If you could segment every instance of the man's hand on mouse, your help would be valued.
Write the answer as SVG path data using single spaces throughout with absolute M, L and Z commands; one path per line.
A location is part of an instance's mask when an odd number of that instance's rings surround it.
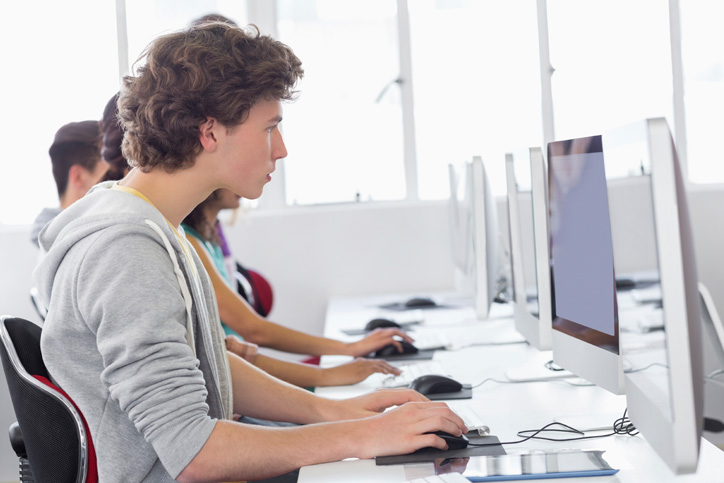
M 447 449 L 447 445 L 443 439 L 431 433 L 435 431 L 443 431 L 453 435 L 458 436 L 467 432 L 462 419 L 453 412 L 444 402 L 409 402 L 374 417 L 358 421 L 359 437 L 362 444 L 360 458 L 369 458 L 379 456 L 411 453 L 421 448 L 432 447 L 443 450 Z
M 373 331 L 361 340 L 347 344 L 347 355 L 351 355 L 356 357 L 365 356 L 381 348 L 391 344 L 395 346 L 398 352 L 402 352 L 402 346 L 399 339 L 412 343 L 415 340 L 402 330 L 395 328 L 381 328 Z

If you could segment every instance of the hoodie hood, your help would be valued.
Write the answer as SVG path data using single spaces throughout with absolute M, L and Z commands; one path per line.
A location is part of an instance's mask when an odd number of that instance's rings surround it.
M 109 227 L 121 224 L 135 225 L 142 229 L 147 228 L 146 220 L 150 220 L 160 227 L 169 239 L 175 239 L 174 234 L 161 213 L 153 206 L 147 202 L 126 192 L 112 189 L 116 181 L 108 181 L 96 185 L 82 198 L 63 211 L 41 230 L 38 238 L 40 247 L 44 255 L 33 273 L 33 280 L 44 305 L 49 306 L 52 284 L 59 266 L 67 253 L 74 245 L 85 238 Z M 176 244 L 175 248 L 180 254 L 181 248 Z

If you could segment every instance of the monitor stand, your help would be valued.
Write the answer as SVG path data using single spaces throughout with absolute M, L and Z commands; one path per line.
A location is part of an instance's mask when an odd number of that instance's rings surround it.
M 576 378 L 576 375 L 554 364 L 552 360 L 552 355 L 550 351 L 542 351 L 540 357 L 523 365 L 508 369 L 505 373 L 506 378 L 512 382 L 530 382 L 545 381 L 572 378 Z

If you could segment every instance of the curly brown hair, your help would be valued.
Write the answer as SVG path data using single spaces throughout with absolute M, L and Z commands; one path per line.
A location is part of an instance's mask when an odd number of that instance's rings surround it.
M 202 149 L 199 138 L 199 126 L 211 117 L 230 129 L 244 122 L 254 104 L 261 100 L 293 100 L 296 96 L 295 85 L 303 75 L 300 61 L 288 46 L 267 36 L 260 35 L 258 28 L 252 25 L 243 30 L 221 21 L 193 26 L 185 30 L 159 37 L 148 46 L 141 58 L 147 62 L 137 70 L 137 76 L 125 76 L 118 104 L 120 117 L 125 133 L 122 147 L 124 156 L 130 164 L 146 172 L 158 167 L 169 173 L 190 167 Z

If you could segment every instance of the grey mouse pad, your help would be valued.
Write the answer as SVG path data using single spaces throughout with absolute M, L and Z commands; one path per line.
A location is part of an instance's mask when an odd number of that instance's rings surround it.
M 475 456 L 488 456 L 503 455 L 507 454 L 496 436 L 490 436 L 478 437 L 468 436 L 471 444 L 491 444 L 487 446 L 478 447 L 470 446 L 464 449 L 443 451 L 435 449 L 422 452 L 403 455 L 383 456 L 376 458 L 376 466 L 403 464 L 427 462 L 432 462 L 437 459 L 444 458 L 448 459 L 455 458 L 463 458 Z
M 427 394 L 426 397 L 433 401 L 443 400 L 464 399 L 472 399 L 472 386 L 469 384 L 464 384 L 460 391 L 445 393 Z
M 387 361 L 402 361 L 425 360 L 430 360 L 434 357 L 435 350 L 420 350 L 419 352 L 412 354 L 404 354 L 394 355 L 382 357 L 377 357 L 373 354 L 366 357 L 376 359 L 383 359 Z
M 360 329 L 341 329 L 342 332 L 348 335 L 368 335 L 372 331 L 362 328 Z M 401 322 L 397 324 L 401 326 L 399 327 L 404 330 L 415 325 L 421 324 L 421 321 L 411 321 L 409 322 Z
M 437 304 L 433 306 L 408 306 L 403 302 L 398 302 L 394 303 L 382 304 L 377 307 L 387 310 L 394 311 L 426 310 L 431 310 L 447 308 L 454 308 L 454 306 L 447 305 L 441 304 Z

